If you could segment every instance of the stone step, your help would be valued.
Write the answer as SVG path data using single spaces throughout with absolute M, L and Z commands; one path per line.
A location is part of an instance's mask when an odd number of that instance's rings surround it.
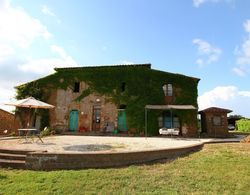
M 29 152 L 33 152 L 34 151 L 22 150 L 16 150 L 2 149 L 0 147 L 0 153 L 15 154 L 21 154 L 25 155 Z
M 0 167 L 5 168 L 21 169 L 25 169 L 26 168 L 25 161 L 21 160 L 12 160 L 4 159 L 0 159 Z
M 0 153 L 0 159 L 4 159 L 15 160 L 21 160 L 25 161 L 26 157 L 26 155 L 24 154 L 16 154 L 4 153 Z

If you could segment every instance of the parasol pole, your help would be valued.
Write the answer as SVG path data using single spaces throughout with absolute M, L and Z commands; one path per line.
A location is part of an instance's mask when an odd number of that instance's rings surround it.
M 28 129 L 30 127 L 31 113 L 31 106 L 29 106 L 29 116 L 27 126 Z

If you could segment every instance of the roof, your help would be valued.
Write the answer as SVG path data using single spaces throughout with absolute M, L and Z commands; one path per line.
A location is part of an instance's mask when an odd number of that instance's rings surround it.
M 15 115 L 14 114 L 8 111 L 4 110 L 0 108 L 0 111 L 4 112 L 11 115 Z
M 209 108 L 199 111 L 199 113 L 202 113 L 207 112 L 205 113 L 210 112 L 216 112 L 225 113 L 229 113 L 233 111 L 228 109 L 216 107 L 209 107 Z
M 179 110 L 191 110 L 198 109 L 192 105 L 146 105 L 145 108 L 146 109 L 162 110 L 178 109 Z
M 171 74 L 179 75 L 187 77 L 198 81 L 199 83 L 200 78 L 197 78 L 189 76 L 176 73 L 167 72 L 159 70 L 153 69 L 151 67 L 151 63 L 143 63 L 141 64 L 125 64 L 103 65 L 98 65 L 94 66 L 90 65 L 83 66 L 71 67 L 55 68 L 53 69 L 57 72 L 69 71 L 73 71 L 92 70 L 99 70 L 107 68 L 113 68 L 111 69 L 120 68 L 138 68 L 148 69 L 152 71 L 158 71 Z M 47 77 L 51 75 L 47 75 L 47 76 L 41 78 L 28 82 L 22 84 L 18 86 L 15 86 L 15 88 L 17 88 L 21 86 L 28 84 L 26 83 L 31 83 L 37 81 L 41 79 L 45 79 Z
M 120 67 L 125 68 L 144 68 L 151 69 L 151 65 L 150 63 L 146 63 L 144 64 L 125 64 L 117 65 L 119 64 L 111 65 L 94 66 L 87 65 L 87 66 L 71 67 L 58 68 L 54 68 L 55 71 L 59 71 L 72 70 L 79 70 L 90 69 L 94 69 L 111 68 L 122 68 Z

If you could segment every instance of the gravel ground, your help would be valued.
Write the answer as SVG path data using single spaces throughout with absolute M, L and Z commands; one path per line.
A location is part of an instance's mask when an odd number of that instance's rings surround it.
M 157 137 L 143 138 L 145 137 L 121 137 L 93 136 L 70 136 L 67 135 L 63 136 L 52 136 L 43 138 L 44 143 L 42 143 L 36 138 L 33 139 L 33 141 L 29 138 L 27 142 L 25 139 L 12 139 L 4 138 L 0 139 L 0 148 L 9 149 L 27 150 L 44 151 L 62 153 L 73 153 L 86 152 L 91 153 L 96 152 L 100 153 L 111 152 L 125 152 L 138 151 L 153 150 L 162 149 L 183 147 L 201 143 L 226 140 L 227 141 L 240 141 L 241 137 L 234 139 L 213 139 L 179 138 Z

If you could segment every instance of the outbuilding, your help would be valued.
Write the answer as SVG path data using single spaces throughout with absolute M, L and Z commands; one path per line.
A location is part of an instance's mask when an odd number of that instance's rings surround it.
M 13 113 L 6 111 L 2 109 L 0 109 L 0 135 L 4 135 L 8 134 L 13 133 L 18 129 L 18 123 L 15 119 L 15 115 Z
M 201 116 L 201 133 L 203 134 L 207 134 L 207 136 L 212 137 L 228 137 L 228 127 L 227 114 L 231 112 L 232 112 L 232 110 L 216 107 L 212 107 L 199 111 L 199 113 Z

